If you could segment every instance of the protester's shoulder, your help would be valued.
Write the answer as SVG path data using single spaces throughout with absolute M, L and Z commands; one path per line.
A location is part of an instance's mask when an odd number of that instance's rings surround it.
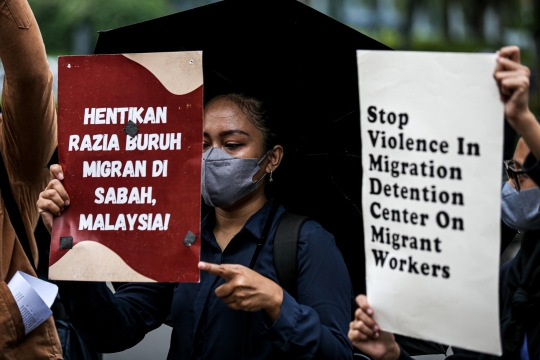
M 319 223 L 311 218 L 307 217 L 307 219 L 303 222 L 299 232 L 298 241 L 298 250 L 301 258 L 303 253 L 315 251 L 327 251 L 331 249 L 337 249 L 333 235 L 329 232 Z M 286 214 L 287 210 L 280 206 L 280 210 L 277 214 L 280 218 L 282 214 L 281 211 Z M 304 214 L 296 214 L 302 216 Z
M 317 248 L 320 247 L 326 247 L 335 244 L 334 236 L 326 230 L 323 227 L 320 223 L 311 219 L 306 220 L 300 229 L 299 240 L 299 246 L 306 245 Z

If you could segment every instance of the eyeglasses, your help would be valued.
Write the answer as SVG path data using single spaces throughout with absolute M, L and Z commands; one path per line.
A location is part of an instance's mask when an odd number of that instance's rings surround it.
M 525 174 L 525 172 L 521 170 L 516 170 L 515 165 L 515 161 L 513 160 L 505 160 L 503 162 L 505 169 L 507 175 L 509 179 L 511 179 L 514 185 L 515 188 L 519 193 L 520 189 L 520 183 L 519 178 L 522 178 Z

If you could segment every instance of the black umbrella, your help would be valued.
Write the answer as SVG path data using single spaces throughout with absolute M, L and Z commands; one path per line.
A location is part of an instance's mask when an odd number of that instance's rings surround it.
M 319 222 L 334 235 L 346 261 L 353 283 L 355 293 L 365 292 L 365 277 L 362 216 L 361 211 L 361 150 L 359 116 L 359 101 L 356 56 L 356 49 L 389 49 L 388 47 L 321 13 L 299 2 L 290 0 L 228 0 L 137 24 L 100 32 L 95 54 L 203 50 L 205 85 L 205 98 L 209 99 L 216 94 L 232 90 L 241 90 L 269 100 L 275 105 L 285 157 L 282 165 L 275 175 L 273 184 L 280 200 L 290 212 L 307 215 Z M 438 351 L 427 345 L 424 354 Z
M 270 101 L 278 113 L 281 135 L 286 154 L 283 165 L 275 175 L 276 192 L 289 211 L 310 216 L 334 234 L 347 261 L 356 293 L 364 291 L 363 236 L 361 210 L 361 154 L 356 56 L 355 49 L 388 49 L 388 47 L 296 1 L 238 1 L 229 0 L 129 26 L 101 32 L 95 50 L 95 54 L 203 50 L 205 77 L 205 97 L 208 99 L 221 92 L 236 89 L 249 92 Z

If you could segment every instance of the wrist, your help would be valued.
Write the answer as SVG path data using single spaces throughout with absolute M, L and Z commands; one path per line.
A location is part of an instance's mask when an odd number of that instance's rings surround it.
M 394 341 L 389 348 L 385 355 L 381 357 L 382 358 L 378 360 L 398 360 L 401 354 L 401 350 L 398 344 Z
M 275 291 L 272 291 L 272 295 L 270 299 L 269 304 L 265 309 L 266 312 L 272 321 L 273 322 L 275 322 L 279 316 L 281 312 L 281 308 L 283 301 L 283 289 L 278 285 L 276 284 L 275 283 L 276 287 Z

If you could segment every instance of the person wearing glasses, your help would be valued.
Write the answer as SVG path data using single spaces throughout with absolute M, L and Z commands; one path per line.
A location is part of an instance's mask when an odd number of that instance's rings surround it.
M 500 297 L 500 324 L 503 353 L 501 357 L 475 353 L 454 348 L 454 354 L 446 359 L 513 360 L 540 359 L 540 190 L 537 186 L 540 182 L 540 145 L 540 125 L 529 109 L 528 99 L 530 70 L 521 64 L 519 48 L 515 46 L 503 47 L 498 53 L 497 66 L 494 74 L 504 106 L 506 121 L 522 136 L 517 145 L 513 159 L 503 162 L 509 178 L 502 187 L 501 219 L 510 227 L 524 233 L 518 255 L 501 268 Z M 348 336 L 355 347 L 376 360 L 404 360 L 412 358 L 399 347 L 392 333 L 383 331 L 373 319 L 374 310 L 370 306 L 366 295 L 359 295 L 356 300 L 359 307 L 355 313 L 355 318 L 350 324 Z
M 502 193 L 501 218 L 504 223 L 511 228 L 521 232 L 531 231 L 540 228 L 540 214 L 539 210 L 540 202 L 540 189 L 527 173 L 522 169 L 525 163 L 527 158 L 531 152 L 525 140 L 522 137 L 518 142 L 514 154 L 513 159 L 504 161 L 505 170 L 509 180 L 503 184 Z

